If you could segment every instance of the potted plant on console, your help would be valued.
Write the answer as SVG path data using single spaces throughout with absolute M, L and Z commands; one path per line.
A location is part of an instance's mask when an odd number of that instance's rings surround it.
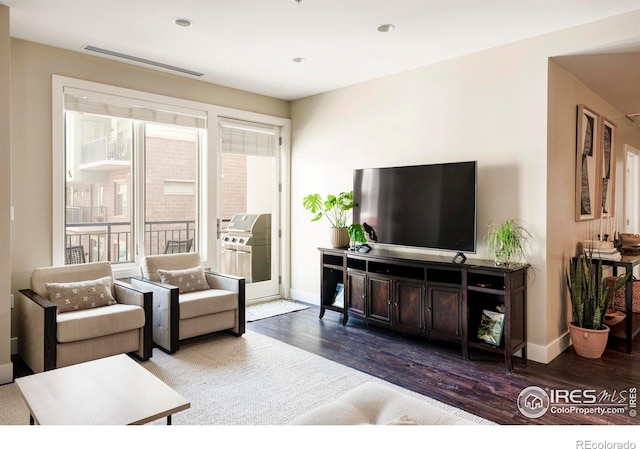
M 485 238 L 485 242 L 488 251 L 493 260 L 496 265 L 506 265 L 526 259 L 525 254 L 525 248 L 529 245 L 530 233 L 524 226 L 517 224 L 513 219 L 509 219 L 499 225 L 492 224 Z
M 571 259 L 567 280 L 572 310 L 572 320 L 569 324 L 570 336 L 575 350 L 578 355 L 589 358 L 600 358 L 606 347 L 610 328 L 604 324 L 604 319 L 609 303 L 609 292 L 603 277 L 602 264 L 600 260 L 594 260 L 591 252 L 584 251 L 580 256 Z M 615 289 L 621 287 L 626 281 L 630 273 L 618 279 L 615 285 Z
M 349 244 L 350 239 L 347 224 L 351 211 L 355 205 L 353 201 L 353 191 L 342 192 L 337 195 L 330 194 L 323 200 L 321 195 L 316 193 L 307 195 L 303 199 L 303 207 L 307 210 L 314 214 L 312 222 L 320 220 L 324 215 L 330 223 L 331 227 L 330 242 L 332 247 L 337 248 L 346 248 Z
M 365 229 L 362 224 L 358 223 L 354 223 L 348 226 L 348 233 L 350 241 L 350 251 L 361 251 L 361 248 L 365 247 L 368 251 L 372 248 L 367 244 L 367 239 L 365 233 Z

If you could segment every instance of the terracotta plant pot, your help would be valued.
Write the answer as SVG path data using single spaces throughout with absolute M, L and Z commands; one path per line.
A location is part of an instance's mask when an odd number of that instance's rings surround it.
M 330 243 L 333 248 L 344 248 L 348 247 L 349 243 L 349 237 L 347 228 L 330 228 Z
M 569 323 L 570 336 L 575 350 L 577 354 L 583 357 L 596 359 L 601 357 L 606 347 L 610 330 L 608 326 L 602 324 L 602 329 L 598 330 L 587 329 L 576 326 L 572 323 Z
M 624 320 L 626 316 L 626 314 L 617 310 L 613 309 L 607 309 L 605 316 L 605 323 L 610 329 Z

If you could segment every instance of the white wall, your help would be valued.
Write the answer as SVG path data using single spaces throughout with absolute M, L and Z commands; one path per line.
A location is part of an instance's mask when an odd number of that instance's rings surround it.
M 550 299 L 547 287 L 547 200 L 554 195 L 572 195 L 572 192 L 548 192 L 547 186 L 547 101 L 548 57 L 624 40 L 638 35 L 638 13 L 633 13 L 605 21 L 509 45 L 293 102 L 292 107 L 292 297 L 318 301 L 320 285 L 317 247 L 327 245 L 327 224 L 309 223 L 309 214 L 300 206 L 303 196 L 314 191 L 323 194 L 350 189 L 353 168 L 361 167 L 443 162 L 475 159 L 479 161 L 478 228 L 479 247 L 475 258 L 487 258 L 482 242 L 487 222 L 513 218 L 524 224 L 533 236 L 533 247 L 528 259 L 532 266 L 528 294 L 528 327 L 529 354 L 532 359 L 545 362 L 554 357 L 553 341 L 558 335 L 557 327 L 548 332 L 549 304 L 558 304 L 563 294 L 556 289 Z

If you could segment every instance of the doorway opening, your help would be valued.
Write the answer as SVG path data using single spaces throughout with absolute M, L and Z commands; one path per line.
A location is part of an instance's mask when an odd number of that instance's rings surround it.
M 245 278 L 247 304 L 280 297 L 280 225 L 279 220 L 281 207 L 280 196 L 280 127 L 230 119 L 220 119 L 220 174 L 218 179 L 220 234 L 220 272 Z

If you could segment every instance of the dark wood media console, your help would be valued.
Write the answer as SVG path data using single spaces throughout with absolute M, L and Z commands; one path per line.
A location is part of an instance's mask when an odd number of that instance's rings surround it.
M 512 356 L 519 351 L 526 362 L 526 315 L 527 265 L 496 266 L 492 261 L 468 259 L 457 263 L 446 257 L 399 253 L 375 249 L 368 253 L 359 253 L 341 249 L 320 248 L 321 262 L 321 302 L 320 318 L 329 310 L 341 313 L 345 326 L 350 315 L 365 320 L 368 324 L 386 327 L 404 333 L 435 339 L 460 343 L 464 359 L 469 359 L 469 348 L 503 353 L 507 370 L 513 370 Z M 477 337 L 483 310 L 498 310 L 505 314 L 501 341 L 499 345 L 489 344 Z

